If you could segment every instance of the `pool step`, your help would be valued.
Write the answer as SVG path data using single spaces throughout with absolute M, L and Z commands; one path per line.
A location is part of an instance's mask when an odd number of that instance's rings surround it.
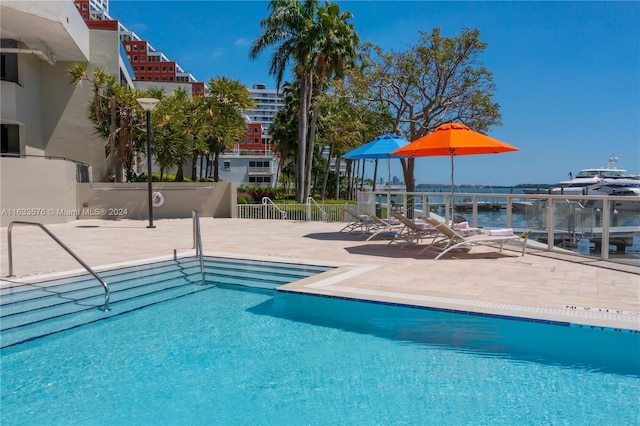
M 234 259 L 209 261 L 205 259 L 206 282 L 210 284 L 227 284 L 272 289 L 291 282 L 300 280 L 327 270 L 327 268 L 323 267 L 303 265 L 291 265 L 287 264 L 287 270 L 283 272 L 281 264 L 256 261 L 239 261 Z
M 0 349 L 37 338 L 122 314 L 154 304 L 180 297 L 214 287 L 201 285 L 201 275 L 197 262 L 180 264 L 179 270 L 166 271 L 160 274 L 155 272 L 164 270 L 162 267 L 133 271 L 127 270 L 114 274 L 101 274 L 110 286 L 110 312 L 105 312 L 99 309 L 104 303 L 104 290 L 92 277 L 76 278 L 2 289 L 0 301 Z M 132 280 L 132 274 L 138 277 Z

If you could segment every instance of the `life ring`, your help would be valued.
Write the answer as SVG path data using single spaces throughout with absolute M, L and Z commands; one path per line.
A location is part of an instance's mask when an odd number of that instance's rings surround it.
M 164 204 L 165 198 L 163 194 L 159 192 L 153 192 L 152 195 L 152 206 L 155 207 L 160 207 Z

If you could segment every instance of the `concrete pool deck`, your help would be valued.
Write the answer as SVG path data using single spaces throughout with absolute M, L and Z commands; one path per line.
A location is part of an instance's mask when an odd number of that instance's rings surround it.
M 435 262 L 429 252 L 416 256 L 423 246 L 400 248 L 396 245 L 388 245 L 388 238 L 365 241 L 366 237 L 357 234 L 341 233 L 344 223 L 200 218 L 204 254 L 231 257 L 337 266 L 335 270 L 285 286 L 292 291 L 449 309 L 574 323 L 594 326 L 640 330 L 640 267 L 557 253 L 529 247 L 525 256 L 520 256 L 520 246 L 506 246 L 501 254 L 496 248 L 479 246 L 466 253 L 456 253 Z M 96 271 L 118 264 L 143 261 L 152 258 L 172 258 L 174 250 L 179 254 L 193 254 L 192 219 L 161 219 L 154 222 L 156 229 L 146 229 L 147 221 L 125 220 L 84 220 L 46 226 Z M 38 227 L 15 225 L 12 234 L 14 278 L 8 278 L 7 229 L 2 227 L 1 286 L 47 278 L 53 275 L 81 270 L 81 266 Z

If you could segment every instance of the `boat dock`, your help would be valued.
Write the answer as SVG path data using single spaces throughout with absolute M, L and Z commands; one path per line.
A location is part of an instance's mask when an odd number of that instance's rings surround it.
M 556 229 L 554 233 L 554 245 L 560 247 L 569 249 L 574 248 L 578 245 L 578 241 L 584 239 L 589 239 L 590 244 L 593 244 L 595 253 L 602 251 L 602 228 L 595 228 L 592 230 L 575 230 L 575 231 Z M 638 227 L 631 226 L 609 227 L 609 246 L 616 246 L 616 252 L 624 252 L 627 247 L 633 246 L 633 238 L 640 235 Z M 548 240 L 547 230 L 532 230 L 530 238 L 546 244 Z

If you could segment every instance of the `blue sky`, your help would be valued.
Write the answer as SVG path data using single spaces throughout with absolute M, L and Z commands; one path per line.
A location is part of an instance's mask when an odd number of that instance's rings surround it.
M 480 39 L 489 44 L 479 59 L 493 74 L 497 89 L 493 99 L 500 104 L 503 125 L 491 128 L 488 135 L 520 148 L 518 152 L 493 155 L 455 157 L 455 184 L 512 185 L 523 183 L 556 183 L 582 168 L 604 166 L 612 152 L 619 158 L 617 166 L 640 174 L 640 2 L 500 2 L 360 1 L 339 1 L 341 8 L 353 12 L 353 22 L 362 41 L 370 41 L 388 50 L 401 51 L 419 41 L 419 31 L 431 32 L 434 27 L 440 27 L 444 36 L 457 36 L 463 28 L 480 29 Z M 110 14 L 192 74 L 201 82 L 222 74 L 248 85 L 263 83 L 275 89 L 275 81 L 268 73 L 268 52 L 253 62 L 247 57 L 250 46 L 260 33 L 259 21 L 268 16 L 267 1 L 137 1 L 111 0 Z M 450 159 L 443 156 L 416 159 L 416 183 L 434 184 L 449 183 Z M 392 162 L 392 174 L 402 176 L 397 160 Z M 386 166 L 378 171 L 386 175 Z

